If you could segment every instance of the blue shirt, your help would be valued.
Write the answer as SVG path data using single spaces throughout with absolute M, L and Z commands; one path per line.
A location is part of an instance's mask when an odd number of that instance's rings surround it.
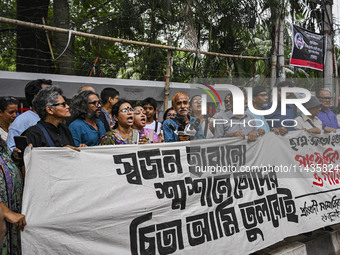
M 7 145 L 12 152 L 14 148 L 16 148 L 15 142 L 14 140 L 14 136 L 21 136 L 22 133 L 27 129 L 37 124 L 37 123 L 40 119 L 41 118 L 37 114 L 30 110 L 23 113 L 17 117 L 11 125 L 9 129 L 7 140 Z
M 75 144 L 76 147 L 79 147 L 80 144 L 86 144 L 87 146 L 91 146 L 98 145 L 99 140 L 101 137 L 106 131 L 103 123 L 98 119 L 95 120 L 96 123 L 98 128 L 98 132 L 93 126 L 89 125 L 84 119 L 77 118 L 79 119 L 74 120 L 69 126 L 69 130 L 71 131 Z
M 337 118 L 335 114 L 328 108 L 326 112 L 325 112 L 321 110 L 318 116 L 318 117 L 322 122 L 322 128 L 323 130 L 326 126 L 329 127 L 336 129 L 338 129 L 339 128 Z
M 167 119 L 166 121 L 165 119 L 163 126 L 163 130 L 164 138 L 165 142 L 175 142 L 178 140 L 178 136 L 175 134 L 174 130 L 170 128 L 170 124 L 172 124 L 175 128 L 177 131 L 179 126 L 178 125 L 175 121 L 171 119 Z M 205 139 L 201 125 L 200 123 L 199 125 L 199 129 L 195 136 L 194 137 L 195 141 L 197 139 Z M 190 125 L 191 124 L 193 124 L 197 118 L 189 116 L 188 116 Z M 176 115 L 175 118 L 178 118 Z
M 259 129 L 263 129 L 265 132 L 266 133 L 270 132 L 270 128 L 264 116 L 265 115 L 257 115 L 253 113 L 249 110 L 249 108 L 245 111 L 254 117 L 252 118 L 255 120 L 255 125 L 254 124 L 251 124 L 255 126 L 256 125 L 256 129 L 258 130 Z
M 285 128 L 289 131 L 295 131 L 294 127 L 295 123 L 294 120 L 296 116 L 295 115 L 295 109 L 294 105 L 288 104 L 286 106 L 286 115 L 281 115 L 281 104 L 278 104 L 276 109 L 272 114 L 266 115 L 265 116 L 265 120 L 266 118 L 270 128 L 274 127 L 275 128 L 282 127 L 284 126 L 280 123 L 284 120 L 288 120 L 283 123 Z M 272 101 L 264 109 L 265 110 L 270 109 L 272 105 Z M 273 119 L 273 121 L 267 120 L 269 119 Z M 274 122 L 274 119 L 278 119 L 276 120 Z

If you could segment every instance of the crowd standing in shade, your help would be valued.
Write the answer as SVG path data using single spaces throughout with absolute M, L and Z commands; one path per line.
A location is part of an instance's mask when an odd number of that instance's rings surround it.
M 13 97 L 9 96 L 10 97 L 4 97 L 0 98 L 0 134 L 3 140 L 7 140 L 9 128 L 11 124 L 15 119 L 17 117 L 18 109 L 18 100 Z
M 21 165 L 22 159 L 19 155 L 20 151 L 14 143 L 14 136 L 26 136 L 29 144 L 34 147 L 67 147 L 80 151 L 77 147 L 102 145 L 145 144 L 165 142 L 175 142 L 209 138 L 239 137 L 244 139 L 247 135 L 249 143 L 255 141 L 261 136 L 271 131 L 278 135 L 284 135 L 293 130 L 282 126 L 282 120 L 295 119 L 296 123 L 295 130 L 303 130 L 315 134 L 334 132 L 340 127 L 335 114 L 330 111 L 332 97 L 328 90 L 322 89 L 303 106 L 313 115 L 309 116 L 303 114 L 297 117 L 294 105 L 287 105 L 287 115 L 281 115 L 281 88 L 295 86 L 289 82 L 282 82 L 277 85 L 278 91 L 278 107 L 272 114 L 265 116 L 254 113 L 254 109 L 259 111 L 271 108 L 272 103 L 268 103 L 268 94 L 264 87 L 260 86 L 252 88 L 252 107 L 246 108 L 244 115 L 233 115 L 233 95 L 228 92 L 224 99 L 225 110 L 215 114 L 214 119 L 202 114 L 202 98 L 198 95 L 191 98 L 185 93 L 176 93 L 172 99 L 172 106 L 165 111 L 163 117 L 163 124 L 157 121 L 157 101 L 152 98 L 147 98 L 133 106 L 129 100 L 119 99 L 119 92 L 113 88 L 106 88 L 101 91 L 101 99 L 91 86 L 82 86 L 71 100 L 71 106 L 68 105 L 61 89 L 57 86 L 51 86 L 53 81 L 41 79 L 29 82 L 25 88 L 25 94 L 26 100 L 30 106 L 30 110 L 23 113 L 16 118 L 18 110 L 18 101 L 12 97 L 6 97 L 0 98 L 0 243 L 2 243 L 1 254 L 21 254 L 20 241 L 20 232 L 26 224 L 25 216 L 21 214 L 21 206 L 24 172 L 20 171 L 16 164 Z M 239 123 L 244 121 L 245 125 L 230 125 L 231 121 Z M 279 121 L 266 123 L 268 119 L 279 119 Z M 294 97 L 292 93 L 287 93 L 286 98 Z M 249 125 L 250 120 L 254 121 L 254 126 Z M 246 106 L 247 97 L 243 89 Z

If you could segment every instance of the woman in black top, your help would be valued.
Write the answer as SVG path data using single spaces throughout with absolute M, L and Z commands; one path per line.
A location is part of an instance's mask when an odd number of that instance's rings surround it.
M 75 149 L 75 145 L 70 130 L 62 123 L 66 118 L 71 116 L 70 112 L 70 108 L 65 101 L 62 90 L 58 86 L 53 86 L 41 90 L 38 94 L 33 101 L 34 108 L 38 114 L 41 119 L 36 125 L 29 128 L 25 131 L 22 135 L 27 137 L 29 143 L 30 143 L 35 147 L 70 147 Z

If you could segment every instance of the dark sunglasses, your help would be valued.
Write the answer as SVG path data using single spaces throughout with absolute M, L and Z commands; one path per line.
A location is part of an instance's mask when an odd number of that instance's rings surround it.
M 56 106 L 63 105 L 61 106 L 66 107 L 67 103 L 65 101 L 61 103 L 52 104 L 51 106 Z
M 167 113 L 167 115 L 168 117 L 173 116 L 175 116 L 175 114 L 173 114 Z

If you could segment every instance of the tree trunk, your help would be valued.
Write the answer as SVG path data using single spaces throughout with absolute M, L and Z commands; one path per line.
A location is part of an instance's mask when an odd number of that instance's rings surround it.
M 55 45 L 57 62 L 58 72 L 61 74 L 70 75 L 74 75 L 74 64 L 73 43 L 74 39 L 72 37 L 68 46 L 67 47 L 68 40 L 69 34 L 59 33 L 55 33 L 55 41 L 54 39 Z M 69 6 L 67 0 L 54 0 L 53 2 L 54 18 L 55 26 L 66 29 L 70 29 L 70 23 Z M 63 52 L 66 47 L 68 48 Z
M 17 29 L 17 43 L 16 70 L 23 72 L 52 73 L 54 72 L 54 67 L 51 58 L 46 36 L 44 31 L 18 26 Z M 42 16 L 47 19 L 49 0 L 17 0 L 17 19 L 24 21 L 42 24 Z

